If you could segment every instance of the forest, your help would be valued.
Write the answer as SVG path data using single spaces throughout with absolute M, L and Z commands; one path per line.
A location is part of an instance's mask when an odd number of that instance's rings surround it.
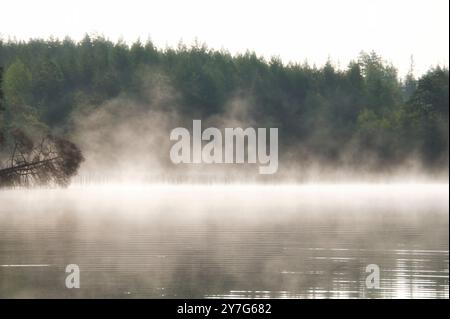
M 86 36 L 79 42 L 69 39 L 0 40 L 0 152 L 10 148 L 14 139 L 12 132 L 19 130 L 32 137 L 41 134 L 50 134 L 71 139 L 80 121 L 79 115 L 96 111 L 109 101 L 120 98 L 166 114 L 177 114 L 178 121 L 172 127 L 180 126 L 182 121 L 189 124 L 194 119 L 213 122 L 226 117 L 237 117 L 241 123 L 258 127 L 275 127 L 279 128 L 280 160 L 301 166 L 312 162 L 335 167 L 360 167 L 374 171 L 394 169 L 411 160 L 420 163 L 425 171 L 447 173 L 449 161 L 449 98 L 448 94 L 449 76 L 448 66 L 435 66 L 419 78 L 414 77 L 413 66 L 405 78 L 400 78 L 395 67 L 374 52 L 363 52 L 344 68 L 338 68 L 330 61 L 319 67 L 304 62 L 284 64 L 277 56 L 267 60 L 250 51 L 235 55 L 223 50 L 214 50 L 201 43 L 188 46 L 181 43 L 175 48 L 156 48 L 150 40 L 144 43 L 138 41 L 130 45 L 122 41 L 113 42 L 101 36 Z M 160 95 L 171 97 L 161 101 Z

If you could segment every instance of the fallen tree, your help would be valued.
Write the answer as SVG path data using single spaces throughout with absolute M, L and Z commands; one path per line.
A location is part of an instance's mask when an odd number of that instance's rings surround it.
M 70 178 L 76 174 L 81 163 L 84 159 L 80 150 L 75 144 L 67 140 L 50 135 L 43 136 L 37 144 L 19 129 L 15 129 L 10 132 L 11 139 L 10 146 L 10 154 L 5 161 L 4 165 L 0 166 L 0 187 L 56 185 L 67 186 L 70 182 Z

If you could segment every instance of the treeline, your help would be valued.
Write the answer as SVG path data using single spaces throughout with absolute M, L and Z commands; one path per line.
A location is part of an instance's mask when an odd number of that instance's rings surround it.
M 3 96 L 0 108 L 0 130 L 6 131 L 6 127 L 17 127 L 25 129 L 56 130 L 70 135 L 73 114 L 81 107 L 96 108 L 106 101 L 121 96 L 144 103 L 152 98 L 149 88 L 149 78 L 167 82 L 176 97 L 176 104 L 164 106 L 169 111 L 175 111 L 190 121 L 195 118 L 206 119 L 227 114 L 232 99 L 242 98 L 251 106 L 246 109 L 246 121 L 260 127 L 278 127 L 280 134 L 280 157 L 298 164 L 315 162 L 335 165 L 368 166 L 374 169 L 399 165 L 410 159 L 417 159 L 429 169 L 448 169 L 449 103 L 448 95 L 449 73 L 447 67 L 434 67 L 417 80 L 411 71 L 403 80 L 399 78 L 396 68 L 374 53 L 362 53 L 342 71 L 330 62 L 319 68 L 306 63 L 285 65 L 276 57 L 268 61 L 251 52 L 234 56 L 227 52 L 212 50 L 203 45 L 185 46 L 174 48 L 158 49 L 149 41 L 145 43 L 135 42 L 130 46 L 120 41 L 115 43 L 100 37 L 86 37 L 78 43 L 68 38 L 63 40 L 0 41 L 0 66 L 3 70 L 1 89 Z

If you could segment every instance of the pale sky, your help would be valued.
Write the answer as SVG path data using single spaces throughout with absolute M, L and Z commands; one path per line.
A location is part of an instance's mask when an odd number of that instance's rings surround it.
M 320 66 L 330 57 L 333 62 L 344 68 L 351 59 L 356 58 L 361 50 L 369 51 L 374 50 L 399 68 L 401 76 L 409 70 L 410 56 L 414 55 L 416 75 L 420 75 L 430 67 L 438 64 L 448 66 L 449 46 L 449 0 L 443 0 L 286 0 L 267 1 L 221 0 L 158 0 L 154 1 L 134 0 L 118 1 L 70 0 L 66 1 L 50 0 L 31 1 L 19 0 L 0 0 L 0 36 L 5 39 L 9 37 L 19 39 L 56 37 L 61 39 L 68 35 L 76 40 L 81 39 L 85 33 L 98 33 L 114 41 L 121 38 L 130 43 L 139 38 L 143 41 L 150 37 L 156 46 L 163 48 L 167 46 L 177 46 L 181 39 L 188 45 L 196 39 L 215 49 L 225 48 L 232 53 L 245 52 L 248 48 L 265 57 L 278 56 L 285 62 L 293 61 L 314 63 Z

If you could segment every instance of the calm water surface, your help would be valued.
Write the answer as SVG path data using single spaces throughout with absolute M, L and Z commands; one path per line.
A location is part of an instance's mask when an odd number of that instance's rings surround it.
M 74 186 L 68 189 L 0 190 L 0 298 L 54 297 L 175 298 L 193 297 L 202 298 L 267 298 L 448 298 L 449 185 L 378 185 L 232 186 L 175 186 L 165 185 L 143 186 Z M 66 289 L 65 284 L 65 266 L 76 263 L 81 269 L 81 289 Z M 380 267 L 380 289 L 368 289 L 365 284 L 366 268 L 371 263 Z

